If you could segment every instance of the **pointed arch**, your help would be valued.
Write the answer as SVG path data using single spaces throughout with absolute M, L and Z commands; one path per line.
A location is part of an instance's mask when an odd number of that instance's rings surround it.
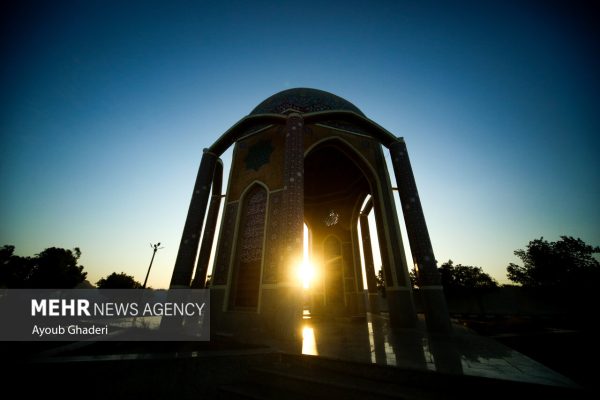
M 305 158 L 308 156 L 314 151 L 324 146 L 330 146 L 341 152 L 357 166 L 365 176 L 370 185 L 376 184 L 378 187 L 380 184 L 378 175 L 371 164 L 366 159 L 353 145 L 339 136 L 327 137 L 314 143 L 309 147 L 306 150 L 304 154 Z M 371 192 L 378 189 L 375 187 L 371 186 Z
M 240 201 L 240 213 L 236 238 L 234 265 L 232 272 L 232 289 L 230 295 L 230 307 L 236 309 L 257 309 L 259 301 L 260 284 L 262 272 L 262 266 L 268 197 L 268 191 L 265 185 L 260 182 L 256 181 L 246 188 Z

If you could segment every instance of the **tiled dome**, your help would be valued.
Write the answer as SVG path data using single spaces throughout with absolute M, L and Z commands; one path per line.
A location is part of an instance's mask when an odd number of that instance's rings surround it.
M 306 113 L 333 110 L 343 110 L 352 111 L 362 116 L 365 116 L 356 106 L 344 99 L 335 95 L 321 90 L 306 88 L 295 88 L 282 91 L 271 96 L 258 105 L 249 115 L 262 114 L 281 114 L 287 111 L 292 110 L 302 113 Z

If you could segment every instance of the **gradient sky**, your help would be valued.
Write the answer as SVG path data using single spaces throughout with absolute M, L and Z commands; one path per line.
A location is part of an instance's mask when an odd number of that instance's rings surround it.
M 37 2 L 1 7 L 0 118 L 0 244 L 14 244 L 18 255 L 33 255 L 48 247 L 82 248 L 82 262 L 92 283 L 114 271 L 123 271 L 143 281 L 151 255 L 149 243 L 162 242 L 165 248 L 157 254 L 148 284 L 154 288 L 168 286 L 202 150 L 268 96 L 291 87 L 313 87 L 334 93 L 357 105 L 367 116 L 407 142 L 437 260 L 479 266 L 503 283 L 508 263 L 518 261 L 512 253 L 540 235 L 551 241 L 568 234 L 600 246 L 600 108 L 598 11 L 582 2 L 491 2 L 361 1 L 319 2 L 229 1 L 161 2 L 111 1 Z

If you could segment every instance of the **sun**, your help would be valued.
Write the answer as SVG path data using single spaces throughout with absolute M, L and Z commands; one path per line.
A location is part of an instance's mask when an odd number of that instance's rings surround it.
M 298 272 L 299 277 L 303 285 L 303 289 L 309 289 L 312 282 L 315 276 L 315 269 L 313 264 L 306 257 L 300 264 Z

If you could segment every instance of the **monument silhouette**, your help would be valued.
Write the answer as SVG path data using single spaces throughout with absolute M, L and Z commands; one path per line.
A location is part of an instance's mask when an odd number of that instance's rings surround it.
M 296 88 L 280 92 L 266 99 L 219 138 L 203 153 L 170 285 L 171 288 L 204 287 L 221 202 L 224 202 L 211 283 L 211 329 L 218 332 L 289 337 L 298 334 L 304 300 L 301 285 L 296 273 L 303 256 L 304 225 L 308 226 L 311 257 L 317 268 L 317 279 L 311 291 L 310 308 L 313 315 L 338 316 L 358 316 L 378 311 L 372 246 L 378 245 L 381 256 L 391 327 L 414 328 L 417 318 L 393 190 L 384 156 L 384 148 L 390 153 L 404 221 L 419 285 L 428 331 L 436 333 L 451 333 L 451 325 L 431 243 L 404 139 L 395 136 L 368 118 L 353 104 L 333 94 L 316 89 Z M 220 156 L 233 145 L 232 165 L 225 198 L 221 195 L 223 166 Z M 367 214 L 373 209 L 375 217 L 378 243 L 371 243 Z M 368 292 L 365 296 L 362 269 L 365 264 Z M 359 248 L 359 236 L 362 240 L 364 261 Z

